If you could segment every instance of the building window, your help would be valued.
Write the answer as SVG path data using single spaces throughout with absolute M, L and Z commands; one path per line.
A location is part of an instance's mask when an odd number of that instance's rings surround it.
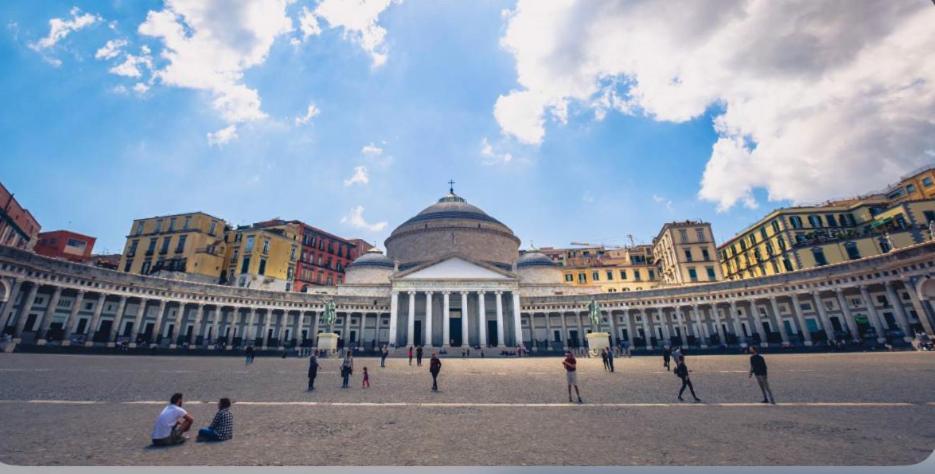
M 930 222 L 935 221 L 935 212 L 931 211 L 923 211 L 924 216 L 927 222 Z
M 168 231 L 170 232 L 174 231 L 176 222 L 176 218 L 175 217 L 171 217 L 169 222 Z
M 186 230 L 190 228 L 191 218 L 191 216 L 185 216 L 183 225 L 183 229 Z
M 688 241 L 687 233 L 687 229 L 679 229 L 680 244 Z
M 882 253 L 888 253 L 891 249 L 891 248 L 887 239 L 885 236 L 880 236 L 878 240 Z
M 187 237 L 186 235 L 181 235 L 179 238 L 175 252 L 176 253 L 183 253 Z
M 771 226 L 774 234 L 778 234 L 780 232 L 780 228 L 778 220 L 774 220 L 771 222 Z
M 599 272 L 595 271 L 593 272 L 592 273 L 592 280 L 595 281 L 599 281 Z
M 652 269 L 648 270 L 648 276 L 649 280 L 654 280 L 655 278 L 654 270 L 650 270 Z
M 143 222 L 138 222 L 136 227 L 136 231 L 135 234 L 138 235 L 142 234 L 144 229 L 144 225 Z
M 245 257 L 242 262 L 241 269 L 240 273 L 243 274 L 248 272 L 250 263 L 250 259 L 249 257 Z
M 162 226 L 162 219 L 158 219 L 156 222 L 155 231 L 155 233 L 157 233 L 161 232 Z
M 606 270 L 606 278 L 608 281 L 612 281 L 613 279 L 613 271 L 608 270 L 607 272 Z
M 710 281 L 712 281 L 716 280 L 716 275 L 715 270 L 713 266 L 707 266 L 706 268 L 707 276 Z
M 693 267 L 689 267 L 688 270 L 690 281 L 695 282 L 699 281 L 698 280 L 696 269 Z
M 255 240 L 255 236 L 250 234 L 247 238 L 244 251 L 246 253 L 252 252 L 254 246 Z
M 157 239 L 153 238 L 150 238 L 146 255 L 151 255 L 155 252 L 155 248 Z
M 150 269 L 151 263 L 150 261 L 144 261 L 144 262 L 141 268 L 141 274 L 148 274 Z
M 909 184 L 906 186 L 906 190 L 907 194 L 911 194 L 915 192 L 916 192 L 916 188 L 914 184 Z
M 209 234 L 211 235 L 215 235 L 217 225 L 217 221 L 212 221 L 209 230 Z
M 627 274 L 626 270 L 621 270 L 619 271 L 620 275 L 620 279 L 622 280 L 626 280 L 627 278 Z
M 266 256 L 269 252 L 270 246 L 270 242 L 268 239 L 264 239 L 262 250 L 262 253 Z
M 811 227 L 816 228 L 818 228 L 822 227 L 822 224 L 820 216 L 814 215 L 809 215 L 808 218 Z
M 160 254 L 164 254 L 168 253 L 168 250 L 170 245 L 171 237 L 165 237 L 163 240 L 162 245 L 160 250 Z
M 930 177 L 924 177 L 922 180 L 922 185 L 927 188 L 932 186 L 933 184 L 933 179 Z
M 572 282 L 574 281 L 574 277 L 573 274 L 565 274 L 565 281 L 568 282 Z
M 693 261 L 691 251 L 690 249 L 686 248 L 685 250 L 684 248 L 684 253 L 686 261 L 689 262 Z
M 640 270 L 636 269 L 635 271 L 634 269 L 634 278 L 636 281 L 640 281 L 641 279 L 641 274 Z
M 786 272 L 787 271 L 793 271 L 793 267 L 791 262 L 789 258 L 784 258 L 783 261 L 783 266 Z
M 130 270 L 132 266 L 133 260 L 131 259 L 127 259 L 125 265 L 123 272 L 130 272 Z
M 855 260 L 861 258 L 859 250 L 855 242 L 848 242 L 844 244 L 846 251 L 850 260 Z
M 828 263 L 822 248 L 816 247 L 811 249 L 817 266 L 822 266 Z
M 790 216 L 789 218 L 790 224 L 790 226 L 794 229 L 801 229 L 802 227 L 802 221 L 800 216 Z
M 584 283 L 588 282 L 587 281 L 586 273 L 580 272 L 582 273 L 578 273 L 578 280 L 579 284 Z
M 139 241 L 140 240 L 136 239 L 132 241 L 131 240 L 131 244 L 127 254 L 128 258 L 134 256 L 137 250 L 138 245 Z
M 266 263 L 266 259 L 261 259 L 259 261 L 258 275 L 265 275 Z
M 704 248 L 701 249 L 702 255 L 702 257 L 704 261 L 709 261 L 710 259 L 710 255 L 708 249 Z

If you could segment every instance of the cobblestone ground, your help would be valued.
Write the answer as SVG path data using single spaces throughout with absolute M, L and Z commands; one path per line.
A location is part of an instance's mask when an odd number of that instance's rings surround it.
M 21 465 L 704 465 L 901 465 L 919 463 L 935 450 L 935 353 L 858 353 L 860 354 L 766 355 L 777 406 L 762 406 L 756 382 L 747 377 L 748 361 L 744 356 L 700 356 L 687 359 L 701 404 L 677 402 L 678 378 L 662 369 L 661 357 L 616 358 L 616 373 L 605 373 L 599 359 L 579 359 L 579 381 L 585 405 L 568 404 L 564 375 L 559 358 L 487 359 L 444 359 L 439 392 L 432 393 L 426 358 L 424 367 L 409 366 L 405 359 L 390 359 L 382 370 L 377 359 L 356 359 L 351 389 L 341 390 L 337 359 L 324 360 L 314 392 L 306 392 L 305 359 L 258 358 L 253 366 L 231 357 L 173 357 L 0 354 L 0 462 Z M 235 439 L 221 444 L 188 443 L 174 448 L 150 448 L 150 426 L 167 398 L 175 391 L 181 391 L 198 427 L 209 423 L 217 399 L 225 395 L 234 399 Z M 361 369 L 368 366 L 372 388 L 360 389 Z

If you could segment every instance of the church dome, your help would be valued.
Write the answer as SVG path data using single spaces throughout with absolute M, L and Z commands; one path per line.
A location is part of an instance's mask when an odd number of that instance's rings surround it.
M 537 251 L 533 250 L 525 253 L 518 259 L 516 265 L 518 274 L 521 282 L 532 284 L 560 284 L 562 280 L 562 272 L 554 262 L 547 256 Z
M 517 262 L 517 268 L 523 268 L 540 266 L 551 267 L 555 267 L 556 265 L 549 257 L 537 251 L 529 251 L 520 256 Z
M 520 240 L 513 234 L 511 229 L 479 208 L 471 204 L 452 191 L 396 228 L 385 242 L 388 256 L 397 261 L 404 267 L 433 260 L 451 254 L 458 254 L 479 261 L 487 262 L 502 267 L 510 267 L 517 258 Z
M 350 284 L 385 284 L 389 282 L 389 278 L 395 270 L 395 262 L 382 254 L 380 250 L 374 248 L 369 250 L 359 257 L 346 267 L 345 274 L 345 283 Z

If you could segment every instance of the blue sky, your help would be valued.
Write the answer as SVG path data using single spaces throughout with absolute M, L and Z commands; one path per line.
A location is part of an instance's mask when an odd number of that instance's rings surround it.
M 715 127 L 715 120 L 769 121 L 770 117 L 734 118 L 730 110 L 744 110 L 728 90 L 699 102 L 694 94 L 683 97 L 694 108 L 677 114 L 683 103 L 631 102 L 602 107 L 594 104 L 600 96 L 636 97 L 627 77 L 649 90 L 646 70 L 608 70 L 599 74 L 617 82 L 593 86 L 584 99 L 574 86 L 565 91 L 549 89 L 562 78 L 530 77 L 523 64 L 546 71 L 562 68 L 560 61 L 543 68 L 532 47 L 543 39 L 522 37 L 524 16 L 536 13 L 512 1 L 435 2 L 417 1 L 391 2 L 362 11 L 327 12 L 315 1 L 256 0 L 278 11 L 289 24 L 276 26 L 268 48 L 251 43 L 233 26 L 227 54 L 252 50 L 248 66 L 204 73 L 208 87 L 192 87 L 161 73 L 172 63 L 162 55 L 169 39 L 140 33 L 149 12 L 170 11 L 189 36 L 217 26 L 186 17 L 187 0 L 166 6 L 160 1 L 62 2 L 13 2 L 0 11 L 0 100 L 4 105 L 0 118 L 1 180 L 48 230 L 66 228 L 98 237 L 97 252 L 120 252 L 133 218 L 201 210 L 241 225 L 274 217 L 298 219 L 346 237 L 361 237 L 379 245 L 397 225 L 443 195 L 451 178 L 458 193 L 505 223 L 529 246 L 563 246 L 574 240 L 624 245 L 628 234 L 647 244 L 665 221 L 691 219 L 710 220 L 720 242 L 777 206 L 885 186 L 901 173 L 932 158 L 931 127 L 916 131 L 916 147 L 881 166 L 882 172 L 822 192 L 824 170 L 849 163 L 853 156 L 796 164 L 807 192 L 790 183 L 782 187 L 739 172 L 705 173 L 711 161 L 746 170 L 775 157 L 757 155 L 756 142 L 773 143 L 756 130 L 732 135 Z M 541 137 L 495 114 L 499 99 L 525 89 L 546 98 L 538 110 L 543 126 Z M 257 92 L 260 118 L 231 118 L 213 104 L 236 84 Z M 597 57 L 604 53 L 588 44 L 568 44 L 567 25 L 549 25 L 535 31 L 554 32 L 553 61 L 562 48 Z M 86 14 L 94 17 L 44 48 L 39 41 L 50 36 L 50 18 L 75 21 Z M 148 47 L 150 65 L 138 63 L 138 78 L 110 72 L 130 55 L 143 57 Z M 300 25 L 303 8 L 317 13 L 319 31 L 306 35 Z M 738 137 L 752 144 L 741 157 L 717 152 Z M 96 59 L 95 54 L 109 41 L 127 41 L 110 59 Z M 231 126 L 237 135 L 221 144 L 207 136 Z M 348 181 L 363 166 L 367 183 Z M 300 123 L 312 103 L 317 113 Z M 580 16 L 580 28 L 596 27 Z M 808 145 L 809 136 L 790 137 Z M 686 68 L 685 84 L 693 84 Z M 680 100 L 677 92 L 665 100 Z

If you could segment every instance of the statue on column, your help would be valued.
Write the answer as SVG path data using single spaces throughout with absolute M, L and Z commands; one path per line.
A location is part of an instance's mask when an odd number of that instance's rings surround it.
M 333 332 L 333 325 L 336 318 L 336 306 L 333 300 L 327 301 L 324 306 L 324 311 L 322 315 L 321 320 L 328 328 L 329 332 Z
M 592 299 L 588 306 L 589 317 L 591 322 L 591 325 L 598 333 L 601 329 L 601 309 L 599 305 L 596 300 Z
M 593 298 L 588 305 L 588 315 L 591 323 L 592 331 L 586 335 L 589 350 L 592 356 L 596 356 L 602 349 L 610 349 L 610 334 L 601 331 L 602 316 L 600 306 Z
M 324 332 L 318 335 L 317 348 L 320 351 L 326 351 L 329 353 L 336 353 L 337 349 L 337 342 L 338 336 L 333 331 L 333 326 L 336 316 L 336 305 L 332 299 L 324 304 L 324 309 L 320 321 L 328 328 L 328 332 Z

